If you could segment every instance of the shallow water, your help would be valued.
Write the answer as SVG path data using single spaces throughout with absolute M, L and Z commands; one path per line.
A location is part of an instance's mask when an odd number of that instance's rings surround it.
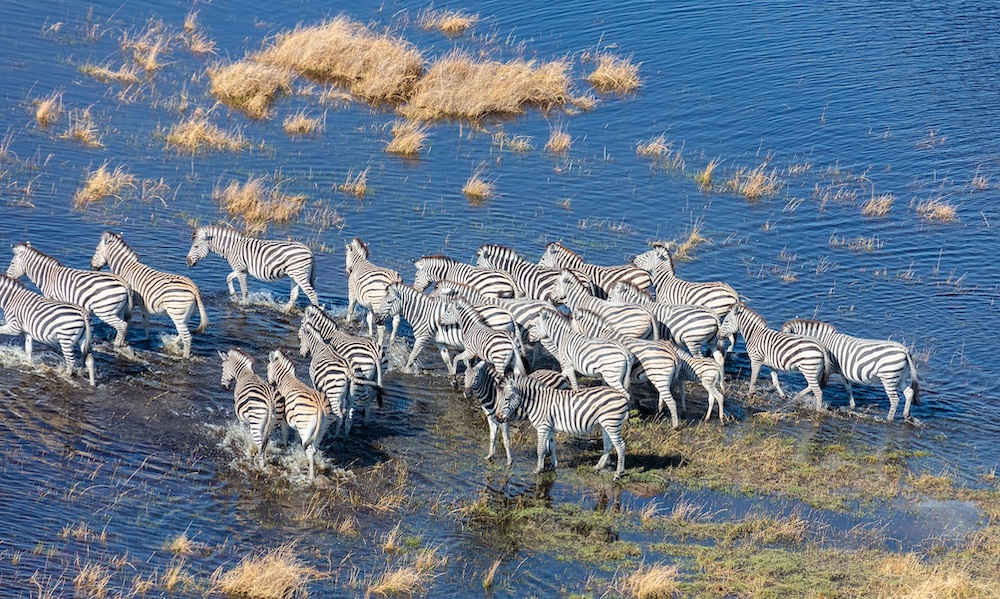
M 252 472 L 221 442 L 232 420 L 232 394 L 219 388 L 216 352 L 237 344 L 261 359 L 274 347 L 294 348 L 297 317 L 273 309 L 287 298 L 287 285 L 249 282 L 256 301 L 246 310 L 230 303 L 225 289 L 226 263 L 214 256 L 187 270 L 190 223 L 226 220 L 211 196 L 213 188 L 252 176 L 281 177 L 283 190 L 309 196 L 307 215 L 329 207 L 343 217 L 342 226 L 322 230 L 312 217 L 269 229 L 268 236 L 301 238 L 317 249 L 319 295 L 335 311 L 347 304 L 342 245 L 357 235 L 369 242 L 374 262 L 395 268 L 412 281 L 412 258 L 439 252 L 470 262 L 479 244 L 499 241 L 536 260 L 546 241 L 561 240 L 595 263 L 620 263 L 655 239 L 681 238 L 696 223 L 710 240 L 677 269 L 685 279 L 728 281 L 776 326 L 793 317 L 821 317 L 856 335 L 903 340 L 917 354 L 923 401 L 912 410 L 919 427 L 838 414 L 787 429 L 822 439 L 928 453 L 921 466 L 972 483 L 997 466 L 1000 412 L 991 333 L 1000 324 L 998 252 L 1000 104 L 995 97 L 1000 25 L 996 9 L 949 2 L 923 7 L 852 2 L 793 8 L 779 3 L 549 3 L 529 9 L 500 1 L 474 7 L 484 18 L 472 36 L 450 39 L 415 26 L 420 2 L 353 4 L 351 18 L 393 28 L 434 58 L 454 46 L 494 48 L 502 55 L 573 59 L 578 92 L 588 92 L 581 52 L 606 46 L 641 63 L 642 91 L 628 96 L 602 96 L 596 109 L 578 114 L 536 112 L 478 129 L 454 122 L 435 125 L 419 161 L 404 161 L 382 152 L 394 114 L 359 103 L 327 108 L 303 93 L 280 99 L 272 119 L 255 123 L 220 106 L 213 114 L 217 123 L 239 127 L 259 148 L 242 153 L 180 154 L 165 149 L 160 131 L 176 122 L 182 92 L 191 106 L 213 107 L 204 69 L 221 58 L 237 59 L 280 31 L 337 14 L 307 1 L 197 5 L 199 25 L 216 44 L 216 57 L 197 58 L 175 43 L 164 70 L 120 99 L 121 85 L 101 83 L 79 72 L 82 64 L 121 64 L 121 32 L 139 32 L 156 17 L 178 32 L 190 5 L 182 2 L 67 2 L 8 2 L 0 6 L 0 133 L 7 136 L 0 172 L 0 245 L 26 240 L 70 265 L 85 267 L 102 230 L 119 230 L 149 264 L 193 277 L 205 296 L 212 327 L 195 340 L 192 360 L 176 358 L 168 320 L 154 317 L 151 343 L 136 320 L 128 336 L 137 353 L 133 360 L 111 354 L 109 329 L 98 324 L 98 389 L 26 365 L 13 347 L 0 356 L 0 424 L 4 440 L 0 521 L 0 583 L 27 597 L 33 574 L 72 581 L 74 559 L 108 560 L 125 554 L 134 567 L 115 570 L 115 584 L 128 589 L 134 576 L 166 571 L 176 558 L 161 546 L 184 531 L 206 549 L 183 563 L 201 579 L 259 547 L 297 538 L 310 560 L 338 574 L 311 587 L 317 595 L 352 595 L 347 578 L 371 576 L 387 566 L 378 539 L 396 524 L 451 557 L 432 591 L 457 596 L 481 592 L 481 570 L 505 556 L 496 596 L 546 595 L 584 587 L 589 567 L 529 551 L 507 556 L 476 531 L 461 526 L 440 507 L 486 494 L 544 493 L 554 501 L 595 505 L 594 491 L 559 482 L 539 489 L 529 473 L 535 451 L 530 440 L 518 446 L 513 472 L 481 462 L 486 435 L 481 416 L 452 389 L 434 352 L 424 353 L 422 376 L 389 375 L 385 408 L 349 442 L 331 441 L 323 451 L 335 486 L 340 467 L 364 472 L 385 463 L 403 463 L 418 508 L 404 512 L 359 511 L 360 537 L 342 536 L 326 523 L 304 515 L 311 496 L 273 464 L 263 473 Z M 903 547 L 913 547 L 976 519 L 962 507 L 922 505 L 873 516 L 816 515 L 839 530 L 883 521 Z M 70 203 L 85 173 L 105 162 L 170 187 L 161 200 L 132 194 L 78 211 Z M 775 197 L 754 203 L 727 191 L 701 192 L 691 176 L 715 157 L 722 161 L 717 175 L 767 163 L 786 184 Z M 99 149 L 59 138 L 67 117 L 47 131 L 34 124 L 30 101 L 60 90 L 67 108 L 89 108 L 103 133 Z M 683 155 L 686 171 L 666 170 L 636 155 L 635 145 L 663 133 Z M 288 139 L 280 120 L 302 108 L 326 119 L 323 134 Z M 477 206 L 465 200 L 460 187 L 478 167 L 495 182 L 500 196 Z M 524 155 L 498 151 L 489 134 L 498 129 L 532 137 L 535 149 Z M 957 209 L 957 221 L 939 224 L 920 218 L 915 205 L 932 198 Z M 336 186 L 366 167 L 372 194 L 361 201 L 336 191 Z M 574 137 L 569 153 L 556 158 L 540 148 L 558 123 Z M 888 403 L 880 388 L 855 391 L 863 413 L 883 417 Z M 862 217 L 861 204 L 886 192 L 896 199 L 887 218 Z M 591 445 L 564 445 L 559 455 L 568 465 L 587 462 Z M 746 511 L 744 500 L 710 495 L 710 510 Z M 81 523 L 107 538 L 96 545 L 62 532 Z M 877 237 L 875 251 L 851 251 L 835 240 Z M 739 353 L 726 373 L 745 380 L 750 363 Z M 835 382 L 826 395 L 833 408 L 846 409 L 846 396 Z M 52 352 L 35 350 L 48 365 L 59 364 Z M 667 504 L 678 496 L 672 491 L 654 499 Z M 646 502 L 625 491 L 623 504 Z

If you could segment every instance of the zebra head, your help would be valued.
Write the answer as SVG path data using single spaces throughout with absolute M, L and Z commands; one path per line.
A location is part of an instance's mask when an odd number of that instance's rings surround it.
M 207 256 L 210 250 L 210 243 L 213 238 L 212 232 L 207 227 L 198 227 L 192 234 L 192 245 L 187 255 L 186 260 L 188 267 L 192 267 Z
M 733 305 L 720 324 L 718 335 L 721 337 L 728 337 L 732 338 L 740 329 L 740 314 L 744 308 L 741 302 Z
M 279 350 L 273 350 L 269 355 L 269 360 L 267 368 L 267 381 L 273 385 L 277 385 L 289 375 L 294 375 L 294 366 L 290 360 Z
M 345 245 L 345 266 L 348 276 L 353 269 L 356 263 L 360 260 L 367 259 L 369 255 L 369 247 L 361 239 L 356 237 L 350 243 Z
M 497 383 L 497 404 L 499 408 L 497 416 L 497 420 L 502 423 L 508 421 L 514 417 L 524 399 L 523 392 L 515 383 L 511 378 L 508 378 Z
M 588 289 L 574 276 L 572 272 L 566 269 L 561 269 L 560 274 L 555 284 L 549 292 L 549 299 L 555 303 L 564 304 L 568 299 L 570 294 L 574 292 L 589 295 Z
M 413 286 L 417 291 L 423 292 L 431 283 L 435 282 L 431 277 L 430 269 L 428 268 L 427 257 L 424 257 L 413 261 L 416 271 Z
M 222 360 L 222 374 L 220 384 L 224 389 L 229 389 L 232 381 L 237 377 L 237 364 L 241 363 L 252 370 L 252 358 L 247 354 L 236 348 L 231 348 L 227 354 L 220 351 L 217 352 Z
M 444 306 L 438 318 L 438 324 L 446 326 L 461 324 L 461 308 L 459 299 L 453 299 L 444 303 Z
M 553 242 L 546 245 L 546 249 L 539 260 L 538 266 L 546 268 L 558 269 L 563 266 L 560 262 L 560 244 Z
M 27 251 L 30 247 L 30 243 L 25 242 L 12 245 L 13 257 L 6 273 L 8 277 L 16 279 L 26 274 L 25 255 Z
M 548 338 L 550 333 L 552 316 L 546 309 L 539 313 L 537 317 L 529 323 L 527 328 L 528 332 L 528 341 L 531 343 L 537 343 L 543 339 Z
M 91 268 L 98 271 L 108 264 L 110 250 L 110 246 L 115 236 L 110 232 L 106 232 L 102 234 L 91 261 Z
M 465 370 L 463 392 L 464 397 L 468 400 L 476 399 L 482 403 L 487 398 L 495 393 L 495 388 L 493 384 L 493 380 L 487 367 L 489 363 L 480 361 L 471 368 Z
M 391 284 L 386 289 L 386 294 L 375 312 L 375 316 L 382 322 L 390 318 L 402 314 L 403 310 L 403 298 L 398 289 L 396 284 Z

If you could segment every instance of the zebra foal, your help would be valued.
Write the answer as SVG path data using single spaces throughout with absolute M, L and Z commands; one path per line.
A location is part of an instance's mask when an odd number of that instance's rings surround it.
M 584 259 L 558 242 L 553 242 L 548 244 L 538 263 L 542 267 L 554 269 L 569 268 L 584 272 L 596 287 L 596 296 L 603 299 L 608 297 L 613 286 L 619 283 L 631 285 L 645 295 L 649 300 L 653 297 L 649 293 L 654 287 L 649 273 L 630 264 L 611 266 L 603 266 L 586 263 Z
M 814 320 L 795 319 L 787 322 L 782 327 L 783 331 L 815 338 L 830 352 L 833 371 L 841 375 L 849 400 L 851 410 L 856 409 L 851 383 L 866 385 L 882 384 L 890 401 L 890 406 L 886 419 L 891 422 L 894 418 L 899 402 L 898 390 L 902 390 L 905 399 L 903 417 L 909 419 L 911 404 L 919 401 L 919 383 L 915 366 L 909 350 L 900 343 L 885 340 L 863 339 L 840 333 L 831 324 Z
M 256 374 L 253 369 L 253 358 L 239 348 L 231 348 L 227 353 L 217 352 L 222 361 L 222 374 L 220 383 L 223 388 L 229 389 L 235 379 L 234 396 L 235 412 L 240 423 L 248 427 L 258 455 L 259 466 L 263 469 L 265 462 L 266 447 L 276 424 L 277 396 L 275 389 Z M 282 421 L 282 427 L 288 426 Z
M 116 275 L 66 267 L 56 259 L 32 247 L 30 243 L 24 242 L 12 246 L 13 256 L 6 275 L 15 279 L 25 275 L 37 286 L 45 297 L 59 301 L 78 305 L 92 313 L 99 319 L 115 329 L 114 347 L 124 346 L 132 307 L 132 294 L 126 283 Z
M 301 288 L 313 306 L 318 304 L 318 297 L 314 287 L 314 277 L 315 273 L 313 252 L 302 243 L 291 241 L 265 240 L 249 237 L 230 227 L 209 225 L 196 228 L 192 234 L 192 244 L 186 259 L 189 267 L 193 267 L 212 251 L 229 261 L 232 271 L 226 278 L 230 296 L 235 298 L 234 279 L 239 281 L 243 305 L 247 303 L 247 274 L 261 281 L 275 281 L 287 276 L 292 280 L 289 302 L 282 308 L 287 313 L 294 305 Z
M 290 427 L 296 430 L 309 463 L 309 481 L 313 482 L 315 471 L 315 454 L 328 426 L 330 414 L 329 407 L 322 393 L 309 387 L 296 377 L 293 363 L 279 350 L 274 350 L 269 355 L 269 362 L 267 368 L 267 381 L 273 385 L 284 406 L 285 420 Z
M 59 347 L 66 366 L 66 378 L 72 376 L 75 359 L 73 349 L 78 342 L 89 377 L 89 382 L 92 387 L 96 385 L 94 360 L 90 349 L 91 331 L 88 312 L 77 305 L 51 300 L 29 290 L 20 282 L 5 275 L 0 275 L 0 309 L 3 313 L 4 322 L 0 327 L 0 335 L 25 335 L 25 352 L 30 365 L 32 361 L 33 341 Z
M 374 337 L 374 316 L 379 310 L 386 296 L 388 286 L 394 283 L 402 283 L 402 279 L 398 272 L 391 269 L 377 266 L 369 261 L 369 247 L 359 238 L 354 238 L 350 243 L 345 245 L 345 266 L 348 277 L 348 304 L 346 318 L 349 321 L 353 320 L 355 306 L 360 305 L 368 310 L 366 318 L 370 337 Z M 399 324 L 399 317 L 393 316 L 392 329 L 389 341 L 390 346 L 395 339 Z M 384 346 L 384 325 L 379 323 L 378 346 Z
M 134 301 L 142 313 L 147 339 L 149 338 L 148 314 L 168 314 L 177 329 L 185 358 L 190 358 L 192 337 L 187 322 L 197 307 L 200 315 L 200 323 L 195 333 L 202 333 L 208 327 L 208 320 L 198 287 L 189 278 L 156 270 L 140 262 L 137 254 L 124 240 L 121 236 L 112 232 L 105 232 L 101 237 L 91 261 L 91 267 L 97 271 L 106 265 L 127 284 L 134 294 Z

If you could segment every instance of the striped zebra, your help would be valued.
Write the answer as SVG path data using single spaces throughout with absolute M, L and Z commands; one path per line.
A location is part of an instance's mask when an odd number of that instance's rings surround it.
M 607 339 L 618 342 L 625 347 L 638 363 L 631 372 L 632 381 L 647 382 L 653 386 L 658 395 L 658 412 L 662 413 L 665 409 L 669 411 L 673 429 L 679 428 L 678 410 L 672 387 L 676 384 L 680 365 L 680 361 L 675 346 L 667 340 L 653 341 L 629 338 L 611 329 L 600 315 L 590 311 L 581 309 L 573 313 L 572 325 L 575 331 L 591 338 Z
M 597 298 L 575 279 L 568 270 L 563 269 L 550 294 L 550 300 L 565 305 L 573 312 L 580 310 L 588 310 L 601 316 L 612 330 L 616 331 L 627 337 L 640 339 L 649 338 L 659 340 L 659 328 L 650 311 L 636 304 L 611 302 Z
M 505 373 L 508 367 L 512 368 L 515 374 L 525 375 L 525 369 L 518 353 L 518 345 L 514 332 L 497 330 L 487 325 L 480 317 L 472 305 L 460 298 L 444 303 L 444 308 L 439 317 L 439 323 L 444 326 L 457 325 L 461 328 L 463 350 L 455 356 L 451 368 L 456 373 L 459 360 L 464 360 L 468 369 L 474 357 L 490 363 L 500 373 Z
M 315 269 L 313 252 L 304 244 L 292 241 L 265 240 L 248 237 L 235 229 L 224 226 L 200 226 L 192 234 L 192 244 L 186 259 L 189 267 L 193 267 L 211 251 L 226 259 L 232 269 L 226 280 L 231 298 L 235 297 L 234 278 L 239 281 L 243 305 L 247 303 L 247 274 L 261 281 L 272 282 L 287 276 L 292 280 L 289 302 L 282 308 L 286 313 L 293 307 L 301 289 L 313 305 L 318 304 L 318 296 L 314 288 Z
M 702 349 L 707 343 L 715 359 L 720 365 L 724 364 L 723 342 L 718 332 L 721 322 L 715 312 L 705 306 L 669 304 L 652 301 L 640 290 L 625 283 L 617 283 L 611 289 L 608 300 L 614 302 L 622 302 L 636 304 L 648 310 L 659 324 L 661 337 L 670 339 L 679 346 L 684 347 L 693 355 L 703 355 Z
M 475 289 L 484 296 L 495 297 L 514 297 L 516 288 L 512 277 L 506 272 L 502 270 L 489 268 L 481 268 L 464 263 L 442 255 L 433 255 L 420 258 L 414 262 L 416 272 L 413 287 L 422 293 L 428 286 L 444 281 L 451 281 L 467 285 Z
M 477 267 L 500 269 L 511 275 L 517 287 L 517 296 L 540 300 L 549 300 L 548 296 L 560 274 L 560 270 L 544 268 L 527 261 L 511 248 L 497 244 L 488 244 L 480 247 L 477 252 Z M 593 291 L 593 285 L 585 273 L 576 269 L 569 269 L 578 280 Z
M 738 295 L 732 287 L 723 282 L 690 282 L 676 277 L 672 257 L 667 247 L 661 244 L 654 244 L 653 249 L 631 259 L 632 264 L 650 273 L 656 292 L 656 301 L 661 303 L 704 306 L 713 310 L 720 319 L 725 317 L 739 300 Z M 735 335 L 729 338 L 731 350 L 735 340 Z
M 403 372 L 411 372 L 416 359 L 427 344 L 433 341 L 437 346 L 444 362 L 453 377 L 456 373 L 450 369 L 453 367 L 450 350 L 463 351 L 464 347 L 462 341 L 460 325 L 440 325 L 445 304 L 443 300 L 436 299 L 417 291 L 412 287 L 401 282 L 388 285 L 385 297 L 381 302 L 377 314 L 382 319 L 391 317 L 397 321 L 401 318 L 410 324 L 414 337 L 414 342 Z
M 124 347 L 132 306 L 132 294 L 123 280 L 112 274 L 65 267 L 56 259 L 32 247 L 30 243 L 24 242 L 12 246 L 13 256 L 6 275 L 15 279 L 25 275 L 36 285 L 45 297 L 59 301 L 75 304 L 82 307 L 116 330 L 114 347 Z
M 148 314 L 167 314 L 176 326 L 185 359 L 191 356 L 191 336 L 187 323 L 197 306 L 200 316 L 200 323 L 195 333 L 202 333 L 208 327 L 208 320 L 198 287 L 187 277 L 158 271 L 140 262 L 138 256 L 120 235 L 106 231 L 101 237 L 91 261 L 91 268 L 98 270 L 106 265 L 117 275 L 122 278 L 133 292 L 135 304 L 142 314 L 147 340 L 149 336 Z
M 676 353 L 679 359 L 677 375 L 681 400 L 681 408 L 686 414 L 686 401 L 683 381 L 687 380 L 701 383 L 708 392 L 708 409 L 704 421 L 710 420 L 713 410 L 714 404 L 718 403 L 719 424 L 724 424 L 724 371 L 722 366 L 713 359 L 697 355 L 693 355 L 678 347 Z
M 464 394 L 467 399 L 475 399 L 483 410 L 488 422 L 490 435 L 489 444 L 489 452 L 484 458 L 489 461 L 495 456 L 495 449 L 498 429 L 502 434 L 502 439 L 506 454 L 508 467 L 512 462 L 508 424 L 498 422 L 496 418 L 498 409 L 496 389 L 497 375 L 495 369 L 488 363 L 480 361 L 465 372 Z M 531 372 L 528 376 L 548 387 L 558 389 L 569 389 L 569 382 L 562 374 L 551 370 L 540 370 Z
M 267 380 L 274 386 L 284 405 L 285 422 L 298 433 L 304 451 L 309 462 L 309 482 L 313 482 L 315 471 L 315 454 L 328 426 L 330 417 L 329 405 L 321 392 L 309 387 L 296 377 L 294 365 L 280 350 L 274 350 L 269 355 L 267 370 Z
M 348 290 L 349 300 L 346 317 L 348 321 L 353 320 L 355 306 L 360 305 L 368 310 L 366 318 L 370 337 L 374 337 L 374 316 L 379 310 L 385 297 L 389 285 L 402 282 L 401 276 L 394 270 L 377 266 L 369 261 L 369 247 L 359 238 L 354 238 L 350 243 L 345 245 L 345 261 L 348 278 Z M 393 317 L 389 345 L 394 342 L 399 327 L 399 317 Z M 384 325 L 379 323 L 378 342 L 379 347 L 384 346 Z
M 624 345 L 615 340 L 591 338 L 573 330 L 568 321 L 557 312 L 552 311 L 541 313 L 529 327 L 529 341 L 534 342 L 541 342 L 547 351 L 559 362 L 562 374 L 569 379 L 571 388 L 575 390 L 579 388 L 576 376 L 576 371 L 585 376 L 600 376 L 606 384 L 627 397 L 630 380 L 633 357 Z
M 264 381 L 253 371 L 253 358 L 239 348 L 231 348 L 227 353 L 217 352 L 222 361 L 221 387 L 229 389 L 235 379 L 234 396 L 235 412 L 240 423 L 248 427 L 256 449 L 260 468 L 264 469 L 267 444 L 276 424 L 277 394 L 272 386 Z
M 606 386 L 589 387 L 577 390 L 560 390 L 549 388 L 528 377 L 511 376 L 498 386 L 498 403 L 503 406 L 498 422 L 505 423 L 523 415 L 537 431 L 537 464 L 534 474 L 543 471 L 545 454 L 549 452 L 553 470 L 557 467 L 554 432 L 562 432 L 575 435 L 587 435 L 596 425 L 601 428 L 603 440 L 603 453 L 594 469 L 600 471 L 606 464 L 613 446 L 617 454 L 617 466 L 614 479 L 618 480 L 625 470 L 625 444 L 622 438 L 622 428 L 628 417 L 629 401 L 628 396 Z
M 833 371 L 841 375 L 850 403 L 850 409 L 856 409 L 851 383 L 866 385 L 882 384 L 890 401 L 887 420 L 892 421 L 899 403 L 898 389 L 902 391 L 905 398 L 903 417 L 909 418 L 911 404 L 919 401 L 919 383 L 915 366 L 909 351 L 905 346 L 897 342 L 859 338 L 839 333 L 833 325 L 821 321 L 796 319 L 787 322 L 782 326 L 782 331 L 815 338 L 830 352 Z
M 550 242 L 537 264 L 542 267 L 555 269 L 566 268 L 576 269 L 586 274 L 597 290 L 596 296 L 603 299 L 608 297 L 613 286 L 619 282 L 630 285 L 640 290 L 649 299 L 653 299 L 650 293 L 653 288 L 653 284 L 649 273 L 630 264 L 610 266 L 602 266 L 587 263 L 578 255 L 558 242 Z
M 25 335 L 25 353 L 30 365 L 32 361 L 33 342 L 37 341 L 50 346 L 59 346 L 66 366 L 65 377 L 71 377 L 75 360 L 73 349 L 78 342 L 91 385 L 96 386 L 95 366 L 90 347 L 91 341 L 91 331 L 88 312 L 76 305 L 49 299 L 31 291 L 16 279 L 0 274 L 0 309 L 3 313 L 4 322 L 0 327 L 0 335 Z
M 309 375 L 315 388 L 323 394 L 328 404 L 334 430 L 334 435 L 338 437 L 342 423 L 345 437 L 349 436 L 353 421 L 353 398 L 356 394 L 355 386 L 371 386 L 375 384 L 357 375 L 347 360 L 342 357 L 329 346 L 311 324 L 306 324 L 299 329 L 300 352 L 301 357 L 310 357 Z
M 719 334 L 734 335 L 737 331 L 744 337 L 748 355 L 751 362 L 751 373 L 747 396 L 749 400 L 762 365 L 771 368 L 771 378 L 778 393 L 783 399 L 786 395 L 778 381 L 777 371 L 798 371 L 804 376 L 808 386 L 793 397 L 794 402 L 809 392 L 813 393 L 818 411 L 823 410 L 822 398 L 829 371 L 828 352 L 819 342 L 811 338 L 771 329 L 760 315 L 740 302 L 734 305 L 723 321 Z

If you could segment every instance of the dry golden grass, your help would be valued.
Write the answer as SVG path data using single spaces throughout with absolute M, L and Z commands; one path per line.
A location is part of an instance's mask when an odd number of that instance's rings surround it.
M 32 101 L 35 111 L 35 119 L 40 127 L 45 128 L 57 122 L 63 111 L 62 96 L 62 92 L 55 92 L 43 98 L 38 98 Z
M 922 218 L 931 221 L 951 222 L 957 220 L 957 212 L 955 207 L 942 200 L 935 198 L 921 201 L 917 204 L 916 210 Z
M 407 117 L 420 120 L 451 118 L 478 120 L 485 116 L 495 114 L 518 114 L 524 112 L 526 106 L 548 107 L 565 105 L 569 99 L 569 63 L 565 61 L 538 62 L 521 60 L 504 62 L 493 60 L 479 61 L 461 50 L 455 50 L 437 60 L 416 84 L 411 99 L 399 110 Z
M 158 578 L 158 585 L 163 589 L 169 592 L 180 590 L 194 586 L 195 580 L 193 576 L 184 569 L 184 563 L 182 559 L 181 561 L 173 561 L 163 574 Z
M 289 221 L 299 214 L 305 205 L 306 195 L 283 195 L 278 188 L 267 188 L 264 179 L 250 177 L 244 185 L 232 180 L 225 188 L 217 187 L 212 195 L 230 215 L 242 218 L 246 229 L 249 233 L 263 232 L 270 222 L 281 223 Z
M 877 196 L 873 195 L 862 207 L 862 215 L 869 217 L 885 217 L 889 212 L 894 202 L 894 196 L 890 193 Z
M 708 239 L 701 235 L 702 225 L 696 222 L 691 228 L 686 238 L 682 241 L 676 244 L 673 250 L 673 258 L 677 260 L 686 260 L 691 259 L 692 253 L 696 247 Z
M 852 239 L 834 232 L 829 239 L 829 245 L 833 248 L 841 248 L 856 252 L 871 253 L 881 249 L 885 243 L 877 236 L 867 237 L 860 235 Z
M 505 149 L 519 153 L 525 153 L 530 151 L 534 148 L 531 144 L 532 137 L 528 136 L 516 135 L 518 136 L 511 136 L 501 131 L 492 135 L 493 144 L 501 151 Z
M 565 130 L 561 124 L 551 130 L 549 138 L 545 146 L 546 150 L 553 153 L 565 153 L 570 149 L 572 142 L 572 138 Z
M 976 173 L 970 182 L 970 186 L 973 191 L 977 191 L 984 190 L 988 189 L 990 185 L 990 181 L 989 177 L 981 174 L 978 167 Z
M 66 132 L 61 135 L 61 138 L 77 141 L 89 147 L 102 147 L 99 130 L 94 122 L 89 109 L 74 109 L 69 112 L 68 118 L 69 124 Z
M 97 170 L 89 172 L 84 184 L 74 197 L 74 208 L 84 208 L 94 202 L 110 197 L 121 199 L 121 194 L 124 189 L 136 187 L 136 177 L 125 171 L 121 166 L 117 167 L 112 171 L 108 169 L 108 164 L 104 163 Z
M 402 550 L 403 533 L 401 527 L 401 521 L 392 529 L 382 537 L 380 544 L 382 549 L 386 553 L 394 553 Z
M 666 140 L 665 133 L 646 141 L 637 143 L 636 148 L 636 153 L 638 156 L 650 158 L 655 160 L 662 159 L 669 156 L 672 144 Z
M 782 188 L 782 183 L 777 174 L 777 169 L 767 170 L 767 164 L 762 164 L 752 169 L 744 168 L 737 170 L 727 182 L 728 188 L 742 195 L 751 201 L 757 201 L 776 194 Z
M 502 559 L 498 559 L 493 562 L 490 568 L 488 568 L 484 574 L 482 584 L 483 588 L 488 592 L 492 589 L 496 574 L 502 564 Z
M 360 533 L 358 519 L 352 516 L 349 516 L 342 520 L 336 528 L 338 533 L 343 536 L 358 536 Z
M 366 595 L 395 596 L 405 596 L 409 597 L 424 591 L 425 576 L 413 566 L 407 566 L 386 572 L 369 585 Z
M 197 544 L 190 539 L 185 532 L 164 544 L 164 549 L 172 553 L 179 555 L 189 555 L 194 553 L 197 548 Z
M 419 123 L 414 121 L 403 120 L 394 122 L 391 130 L 393 137 L 384 150 L 390 153 L 408 157 L 416 157 L 424 147 L 424 143 L 427 135 L 427 128 Z
M 973 580 L 969 573 L 955 566 L 939 565 L 926 565 L 913 553 L 886 557 L 882 562 L 881 573 L 885 580 L 881 584 L 880 597 L 899 599 L 960 599 L 997 596 L 996 590 L 981 582 Z
M 353 195 L 359 198 L 364 198 L 367 192 L 367 175 L 370 169 L 366 169 L 354 176 L 352 171 L 348 173 L 346 182 L 338 186 L 339 190 L 350 195 Z
M 149 75 L 165 66 L 161 58 L 170 51 L 169 43 L 171 38 L 162 20 L 153 20 L 148 25 L 146 29 L 140 33 L 134 34 L 127 32 L 122 35 L 121 46 L 123 52 L 131 52 L 133 63 L 143 70 Z
M 463 186 L 462 191 L 470 200 L 477 201 L 482 201 L 488 199 L 494 195 L 495 191 L 495 184 L 483 178 L 483 173 L 481 169 L 477 169 L 470 177 Z
M 194 114 L 172 127 L 166 134 L 167 147 L 183 151 L 196 152 L 206 150 L 238 151 L 246 148 L 249 144 L 240 131 L 225 131 L 210 121 L 207 113 L 198 109 Z
M 617 585 L 620 592 L 637 599 L 671 599 L 678 590 L 678 582 L 679 570 L 677 566 L 661 565 L 644 566 L 619 581 Z
M 99 598 L 106 597 L 108 593 L 108 586 L 113 575 L 110 571 L 98 564 L 86 563 L 80 570 L 74 578 L 74 587 L 80 596 Z
M 261 119 L 269 115 L 271 106 L 278 96 L 290 92 L 293 75 L 289 70 L 245 59 L 234 63 L 213 67 L 207 71 L 211 81 L 210 90 L 219 100 L 242 111 L 252 118 Z
M 318 576 L 318 571 L 300 562 L 292 545 L 284 545 L 268 552 L 245 556 L 237 567 L 221 575 L 221 569 L 214 574 L 216 590 L 225 594 L 265 599 L 281 599 L 301 593 L 309 580 Z
M 609 54 L 599 54 L 596 58 L 597 65 L 594 71 L 585 79 L 597 89 L 606 92 L 634 92 L 640 87 L 641 83 L 638 73 L 640 65 L 632 63 L 630 59 L 622 58 Z
M 715 169 L 722 163 L 716 159 L 712 159 L 703 170 L 695 174 L 695 181 L 703 191 L 711 191 L 713 184 L 713 176 Z
M 427 9 L 420 17 L 419 22 L 421 27 L 425 29 L 436 29 L 450 36 L 457 36 L 462 34 L 479 21 L 479 14 L 472 14 L 459 10 L 437 10 Z
M 339 83 L 356 95 L 370 102 L 403 102 L 410 94 L 414 84 L 424 71 L 423 58 L 415 46 L 403 39 L 393 37 L 386 33 L 374 33 L 362 24 L 342 15 L 330 21 L 310 27 L 301 27 L 278 36 L 273 45 L 259 53 L 256 58 L 261 62 L 292 70 L 317 81 Z
M 115 82 L 125 85 L 131 85 L 138 84 L 141 80 L 138 75 L 138 68 L 132 64 L 120 66 L 117 70 L 111 70 L 107 65 L 88 65 L 81 66 L 79 70 L 83 73 L 105 83 Z
M 306 135 L 322 131 L 322 120 L 319 118 L 310 117 L 304 109 L 286 117 L 283 122 L 283 128 L 287 135 Z
M 197 55 L 212 53 L 214 52 L 215 42 L 207 38 L 198 25 L 197 18 L 198 12 L 193 10 L 186 15 L 183 26 L 184 38 L 190 51 Z
M 183 26 L 184 34 L 191 34 L 197 31 L 199 28 L 197 20 L 198 11 L 192 10 L 186 14 Z

